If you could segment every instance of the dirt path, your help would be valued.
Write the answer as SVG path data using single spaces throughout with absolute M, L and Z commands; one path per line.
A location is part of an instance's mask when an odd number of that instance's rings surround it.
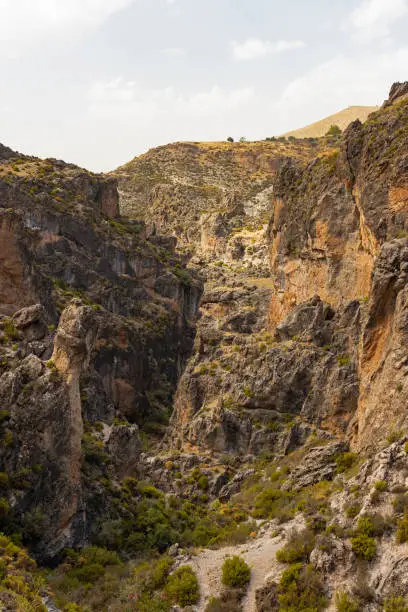
M 276 562 L 276 551 L 283 546 L 284 536 L 271 537 L 274 529 L 272 525 L 256 538 L 242 545 L 227 547 L 216 550 L 204 550 L 192 558 L 189 562 L 196 572 L 200 583 L 201 597 L 197 610 L 203 612 L 210 597 L 219 595 L 221 590 L 221 569 L 226 556 L 241 555 L 251 568 L 251 579 L 246 597 L 243 601 L 243 611 L 248 612 L 256 612 L 255 603 L 255 591 L 263 585 L 267 576 L 276 576 L 280 573 L 282 566 Z

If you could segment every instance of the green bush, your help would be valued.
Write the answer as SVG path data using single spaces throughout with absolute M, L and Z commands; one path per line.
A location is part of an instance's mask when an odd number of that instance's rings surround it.
M 335 603 L 337 612 L 359 612 L 359 604 L 349 595 L 345 592 L 337 592 L 335 598 Z
M 337 471 L 339 473 L 343 473 L 352 467 L 356 462 L 358 458 L 357 454 L 352 452 L 346 452 L 336 457 Z
M 375 531 L 373 523 L 370 517 L 365 515 L 366 516 L 361 516 L 358 520 L 357 527 L 357 531 L 359 534 L 363 534 L 369 536 L 373 536 Z
M 255 518 L 271 519 L 276 518 L 282 522 L 289 520 L 294 515 L 293 500 L 293 494 L 292 494 L 273 487 L 262 490 L 257 496 L 255 500 L 254 510 L 252 512 L 252 516 Z
M 383 492 L 387 490 L 387 482 L 383 480 L 378 480 L 380 481 L 376 481 L 374 486 L 376 491 Z
M 191 566 L 182 566 L 168 577 L 165 587 L 165 593 L 168 599 L 173 603 L 183 607 L 196 604 L 199 599 L 199 584 L 196 576 Z
M 385 599 L 384 604 L 384 612 L 408 612 L 408 604 L 406 599 L 402 597 L 394 597 Z
M 277 560 L 282 563 L 289 563 L 291 564 L 298 561 L 307 561 L 314 546 L 315 538 L 312 531 L 306 529 L 299 532 L 294 531 L 290 535 L 288 541 L 283 548 L 277 551 L 276 556 Z
M 158 589 L 163 587 L 166 581 L 166 579 L 174 563 L 174 559 L 166 555 L 158 560 L 153 569 L 151 576 L 150 587 L 154 590 Z
M 201 475 L 197 482 L 197 487 L 203 491 L 207 491 L 209 487 L 209 481 L 207 476 L 205 475 Z
M 244 560 L 244 559 L 238 556 L 234 556 L 225 560 L 222 567 L 222 582 L 225 586 L 234 588 L 246 586 L 250 580 L 251 572 L 250 568 Z
M 326 134 L 327 137 L 332 138 L 338 138 L 341 136 L 342 132 L 341 128 L 337 125 L 332 125 L 329 129 Z
M 311 565 L 304 566 L 300 563 L 293 565 L 283 572 L 278 587 L 278 595 L 279 609 L 283 612 L 319 612 L 323 610 L 327 607 L 327 600 L 324 594 L 324 586 L 319 575 Z
M 364 533 L 358 533 L 353 537 L 351 539 L 352 549 L 355 555 L 360 558 L 370 561 L 374 558 L 377 548 L 376 540 L 369 536 Z
M 401 519 L 397 522 L 397 526 L 396 539 L 398 544 L 400 544 L 404 543 L 408 541 L 408 514 L 406 513 L 405 513 L 403 518 Z
M 345 513 L 347 518 L 354 519 L 359 513 L 362 507 L 358 504 L 352 504 L 345 509 Z

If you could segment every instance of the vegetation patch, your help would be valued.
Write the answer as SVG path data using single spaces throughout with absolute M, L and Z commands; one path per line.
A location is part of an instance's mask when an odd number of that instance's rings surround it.
M 199 584 L 196 576 L 191 566 L 184 566 L 177 569 L 174 573 L 170 575 L 166 583 L 164 592 L 171 603 L 179 605 L 183 607 L 196 604 L 199 598 Z
M 327 605 L 327 599 L 324 593 L 324 587 L 323 582 L 320 576 L 311 565 L 304 565 L 298 563 L 293 565 L 283 572 L 278 587 L 278 594 L 279 610 L 283 612 L 319 612 L 325 609 Z
M 228 587 L 235 588 L 243 587 L 249 583 L 251 574 L 251 569 L 242 557 L 234 556 L 225 560 L 222 567 L 222 584 Z

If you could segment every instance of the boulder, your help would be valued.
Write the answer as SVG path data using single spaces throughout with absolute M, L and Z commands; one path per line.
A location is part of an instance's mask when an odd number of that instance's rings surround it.
M 25 337 L 29 341 L 38 341 L 44 338 L 48 331 L 47 324 L 46 324 L 44 307 L 40 304 L 36 304 L 22 309 L 17 312 L 13 315 L 13 320 L 17 329 L 22 331 Z
M 326 329 L 325 322 L 327 319 L 332 318 L 334 314 L 330 306 L 322 301 L 319 296 L 314 296 L 313 298 L 305 302 L 294 308 L 282 322 L 277 325 L 276 330 L 276 334 L 279 340 L 286 341 L 295 338 L 302 341 L 309 342 L 314 342 L 319 345 L 327 344 L 330 340 L 330 331 Z
M 107 450 L 112 460 L 117 475 L 120 480 L 125 477 L 135 473 L 142 450 L 142 445 L 139 433 L 139 428 L 135 425 L 130 426 L 124 425 L 120 425 L 112 428 L 107 444 Z
M 290 476 L 283 486 L 284 490 L 298 490 L 325 480 L 332 480 L 337 472 L 337 465 L 335 461 L 336 457 L 348 449 L 348 444 L 344 442 L 334 442 L 326 445 L 313 448 L 310 449 L 300 464 L 290 475 Z

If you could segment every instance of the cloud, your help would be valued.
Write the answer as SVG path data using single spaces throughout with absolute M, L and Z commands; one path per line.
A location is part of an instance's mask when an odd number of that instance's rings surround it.
M 101 118 L 115 117 L 119 120 L 130 121 L 135 125 L 140 123 L 144 126 L 148 123 L 153 121 L 159 116 L 200 118 L 232 111 L 249 105 L 254 99 L 255 95 L 252 88 L 243 88 L 227 91 L 218 86 L 213 87 L 207 91 L 183 94 L 171 87 L 159 89 L 153 89 L 143 88 L 133 81 L 126 81 L 120 77 L 106 82 L 97 82 L 92 85 L 87 95 L 89 105 L 88 109 L 91 116 Z
M 172 87 L 153 89 L 122 78 L 109 81 L 93 83 L 87 94 L 88 111 L 85 120 L 85 132 L 95 134 L 94 140 L 84 137 L 76 152 L 77 158 L 80 150 L 82 164 L 98 169 L 110 170 L 116 164 L 123 163 L 150 147 L 176 141 L 224 140 L 230 133 L 240 136 L 245 133 L 245 126 L 257 103 L 257 97 L 252 87 L 226 88 L 215 85 L 207 89 L 186 93 Z M 111 147 L 104 147 L 101 142 L 109 142 Z M 95 148 L 98 148 L 98 156 L 94 156 Z M 100 148 L 95 142 L 101 143 Z
M 281 133 L 287 130 L 305 125 L 351 105 L 373 105 L 380 104 L 386 96 L 392 83 L 405 78 L 408 61 L 408 46 L 394 52 L 372 53 L 355 57 L 339 56 L 317 66 L 302 76 L 290 82 L 275 105 L 275 111 L 279 117 L 282 125 Z M 294 116 L 298 125 L 293 125 Z
M 361 4 L 355 8 L 350 17 L 350 24 L 354 31 L 355 36 L 362 42 L 369 42 L 377 38 L 386 37 L 390 34 L 390 28 L 400 18 L 408 14 L 408 0 L 363 0 Z
M 129 5 L 135 0 L 0 0 L 0 49 L 4 48 L 9 56 L 20 54 L 32 44 L 43 40 L 44 36 L 52 38 L 74 32 L 75 33 L 97 26 L 115 13 Z
M 300 41 L 290 41 L 282 40 L 275 42 L 265 41 L 255 38 L 251 38 L 242 43 L 233 42 L 232 47 L 233 57 L 237 60 L 241 61 L 246 60 L 251 60 L 264 57 L 268 55 L 274 55 L 282 53 L 288 50 L 301 48 L 305 46 L 304 42 Z
M 172 57 L 177 57 L 181 56 L 185 54 L 185 50 L 183 48 L 177 47 L 170 47 L 168 48 L 162 49 L 162 53 L 167 56 Z

